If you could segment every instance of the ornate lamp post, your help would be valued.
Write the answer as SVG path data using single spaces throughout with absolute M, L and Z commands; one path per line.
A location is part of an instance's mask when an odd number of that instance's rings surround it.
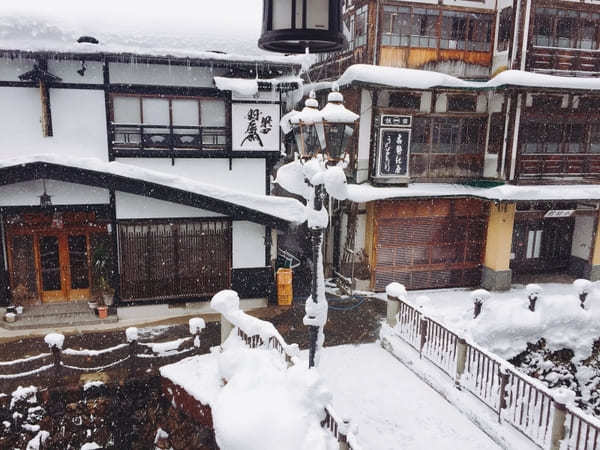
M 263 49 L 283 53 L 304 53 L 307 49 L 312 53 L 326 52 L 339 50 L 347 46 L 347 41 L 343 33 L 341 2 L 337 0 L 263 0 L 263 20 L 262 33 L 257 45 Z
M 320 111 L 313 91 L 306 101 L 303 110 L 286 118 L 290 123 L 281 123 L 284 130 L 291 128 L 295 138 L 306 182 L 314 188 L 311 199 L 313 211 L 309 215 L 309 226 L 311 238 L 313 269 L 311 295 L 306 303 L 306 314 L 302 322 L 309 328 L 309 367 L 315 366 L 315 357 L 324 340 L 323 328 L 327 320 L 327 311 L 328 307 L 325 292 L 321 247 L 323 230 L 327 226 L 328 216 L 323 207 L 325 175 L 328 166 L 336 165 L 345 159 L 348 145 L 353 134 L 354 122 L 360 117 L 344 107 L 342 94 L 335 89 L 329 94 L 327 105 Z

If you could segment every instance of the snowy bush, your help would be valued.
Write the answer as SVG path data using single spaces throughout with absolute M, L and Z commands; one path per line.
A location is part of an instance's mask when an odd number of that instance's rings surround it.
M 542 287 L 537 284 L 530 283 L 526 286 L 526 290 L 529 303 L 529 308 L 531 312 L 535 311 L 536 305 L 537 300 L 540 299 L 541 295 L 543 291 Z
M 580 303 L 581 308 L 585 308 L 585 302 L 591 290 L 592 286 L 592 282 L 586 279 L 577 279 L 572 283 L 579 297 Z
M 236 291 L 230 290 L 222 290 L 213 296 L 210 303 L 211 308 L 218 312 L 222 314 L 227 314 L 239 310 L 240 306 L 240 300 L 238 295 Z
M 191 318 L 189 321 L 189 328 L 190 334 L 194 335 L 201 332 L 206 326 L 205 321 L 201 318 Z

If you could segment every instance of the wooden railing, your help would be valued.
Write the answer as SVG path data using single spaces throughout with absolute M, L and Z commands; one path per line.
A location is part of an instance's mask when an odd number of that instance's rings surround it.
M 298 349 L 297 345 L 288 345 L 270 323 L 245 314 L 240 310 L 236 310 L 234 314 L 221 314 L 221 328 L 230 330 L 233 328 L 234 332 L 251 348 L 267 348 L 277 350 L 290 366 L 296 362 L 298 354 Z M 349 430 L 349 422 L 339 419 L 330 405 L 325 408 L 325 419 L 321 422 L 321 426 L 330 432 L 338 442 L 340 450 L 362 450 L 357 442 L 355 437 Z M 250 326 L 254 329 L 261 328 L 263 331 L 263 335 L 253 334 L 245 325 Z M 221 334 L 222 341 L 228 338 L 229 333 Z M 269 325 L 266 327 L 261 327 L 260 324 Z M 265 334 L 264 330 L 272 330 Z
M 544 177 L 548 176 L 555 177 L 583 176 L 592 177 L 600 177 L 600 154 L 569 154 L 557 153 L 555 154 L 521 154 L 519 157 L 519 177 L 527 178 Z
M 177 126 L 169 125 L 131 124 L 111 123 L 111 132 L 113 149 L 118 152 L 122 150 L 193 150 L 197 149 L 210 150 L 224 150 L 226 145 L 226 127 Z
M 600 72 L 600 56 L 598 51 L 593 51 L 581 49 L 572 49 L 549 47 L 534 46 L 529 53 L 528 51 L 527 63 L 530 68 L 535 71 L 550 72 L 557 72 L 558 75 L 566 73 L 570 75 L 575 72 L 579 72 L 583 74 L 591 74 Z
M 415 306 L 399 299 L 388 295 L 388 323 L 397 337 L 419 352 L 419 356 L 430 361 L 448 375 L 458 388 L 470 392 L 497 415 L 499 423 L 508 423 L 539 447 L 554 450 L 600 450 L 600 421 L 578 409 L 562 403 L 562 399 L 555 397 L 554 393 L 540 382 L 518 371 L 512 364 L 490 353 L 427 316 Z

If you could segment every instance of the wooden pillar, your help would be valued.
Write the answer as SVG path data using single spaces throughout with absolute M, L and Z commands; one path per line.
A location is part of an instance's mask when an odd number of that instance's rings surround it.
M 51 113 L 50 100 L 49 92 L 48 88 L 46 84 L 43 80 L 40 80 L 39 83 L 41 102 L 41 115 L 42 133 L 44 137 L 52 137 L 53 133 Z
M 591 281 L 596 281 L 600 280 L 600 219 L 596 218 L 595 223 L 595 232 L 593 238 L 593 247 L 591 252 L 590 261 L 590 273 L 589 277 Z
M 485 248 L 485 253 L 481 284 L 485 289 L 492 290 L 510 290 L 512 275 L 510 268 L 510 259 L 514 221 L 516 207 L 516 203 L 504 203 L 498 204 L 492 203 L 490 206 L 490 212 L 488 220 L 487 233 Z

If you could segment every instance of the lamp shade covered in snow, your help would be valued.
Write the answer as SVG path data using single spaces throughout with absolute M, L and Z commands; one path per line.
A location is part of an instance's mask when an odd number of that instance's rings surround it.
M 341 3 L 337 0 L 263 0 L 263 19 L 262 34 L 258 42 L 258 46 L 263 49 L 283 53 L 304 53 L 307 49 L 313 53 L 328 52 L 342 49 L 346 46 L 347 42 L 342 30 Z
M 338 86 L 334 84 L 332 92 L 328 94 L 328 102 L 321 112 L 323 118 L 326 143 L 325 144 L 328 161 L 336 162 L 344 159 L 346 152 L 354 131 L 354 123 L 359 119 L 359 115 L 347 109 L 343 104 L 343 96 L 339 91 Z
M 317 155 L 323 148 L 325 144 L 322 114 L 318 109 L 318 101 L 316 100 L 314 91 L 312 91 L 308 99 L 306 99 L 304 108 L 299 112 L 293 115 L 288 119 L 293 131 L 299 153 L 303 159 L 309 159 Z

